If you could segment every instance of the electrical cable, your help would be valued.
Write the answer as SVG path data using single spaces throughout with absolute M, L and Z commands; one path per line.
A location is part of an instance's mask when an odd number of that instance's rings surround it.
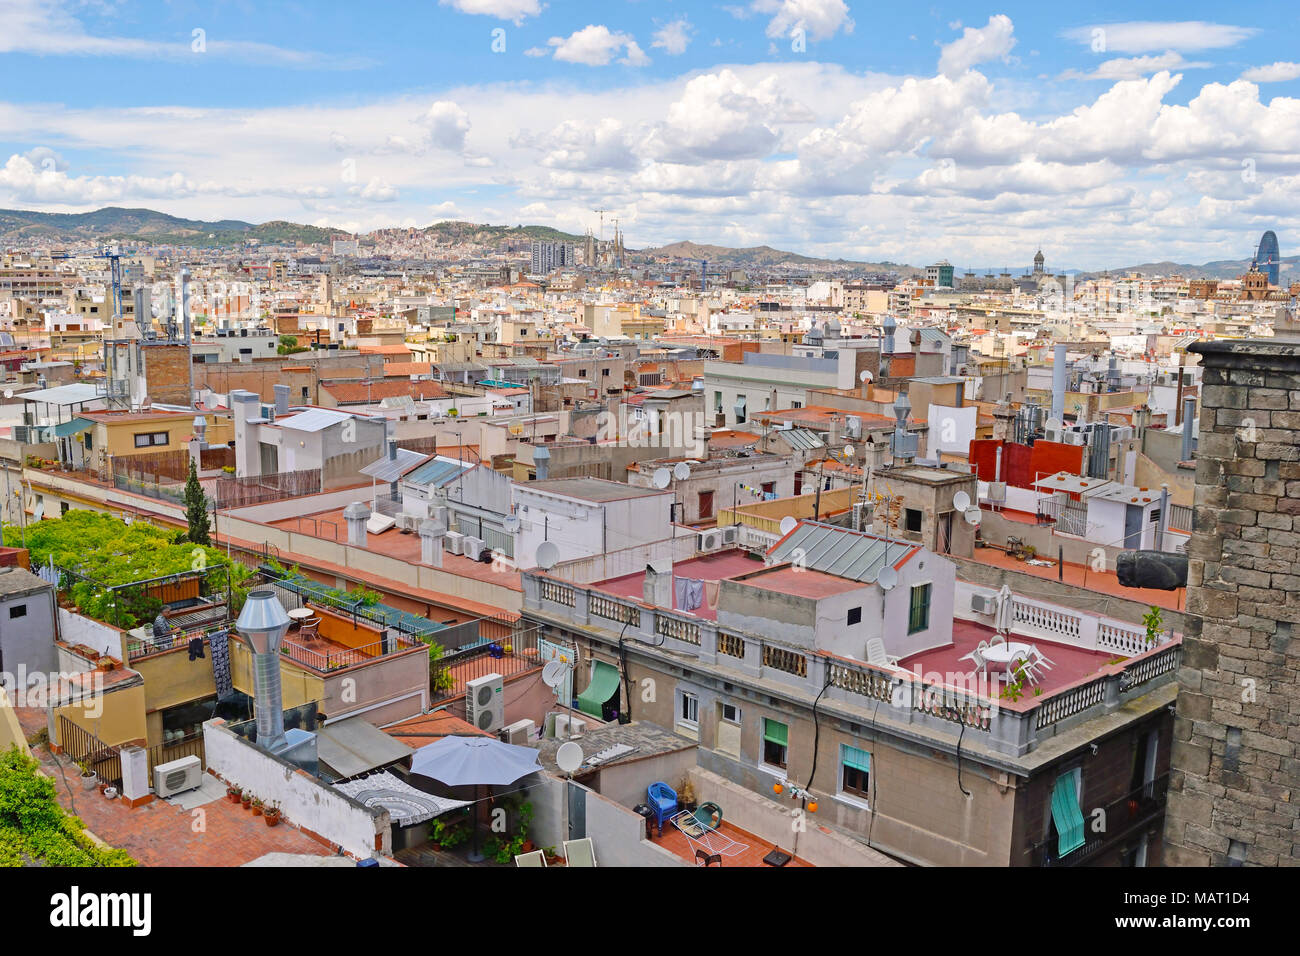
M 965 789 L 962 783 L 962 762 L 961 751 L 962 741 L 966 724 L 965 720 L 960 720 L 960 726 L 959 737 L 956 749 L 957 773 L 957 784 L 960 792 L 969 799 L 971 797 L 971 793 Z

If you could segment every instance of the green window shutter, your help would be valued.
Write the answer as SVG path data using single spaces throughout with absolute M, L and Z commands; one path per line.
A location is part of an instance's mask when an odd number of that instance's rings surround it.
M 1084 845 L 1084 819 L 1079 805 L 1073 773 L 1067 773 L 1057 778 L 1052 799 L 1052 815 L 1058 834 L 1058 854 L 1062 857 Z
M 870 766 L 871 756 L 869 752 L 846 745 L 842 745 L 842 765 L 870 774 Z
M 931 592 L 931 584 L 912 587 L 910 598 L 909 633 L 913 633 L 928 627 Z
M 788 746 L 788 727 L 784 724 L 768 719 L 764 719 L 764 741 L 783 746 Z

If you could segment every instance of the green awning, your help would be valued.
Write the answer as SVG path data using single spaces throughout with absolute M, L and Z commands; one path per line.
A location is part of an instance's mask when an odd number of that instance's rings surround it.
M 785 724 L 764 718 L 764 741 L 783 746 L 788 746 L 788 728 Z
M 842 761 L 845 766 L 868 773 L 870 772 L 870 762 L 871 756 L 869 752 L 846 745 L 842 745 L 843 753 Z
M 578 710 L 598 718 L 602 717 L 602 706 L 618 692 L 620 679 L 617 668 L 604 662 L 596 661 L 591 680 L 585 689 L 578 696 Z
M 1073 773 L 1067 773 L 1057 778 L 1052 799 L 1052 815 L 1058 834 L 1058 854 L 1062 857 L 1085 844 L 1084 831 L 1084 821 L 1079 804 Z
M 65 437 L 76 434 L 93 427 L 94 422 L 83 418 L 77 417 L 68 422 L 57 424 L 54 428 L 55 436 L 59 438 Z

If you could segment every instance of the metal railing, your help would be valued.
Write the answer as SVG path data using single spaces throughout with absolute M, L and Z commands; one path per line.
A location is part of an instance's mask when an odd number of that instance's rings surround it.
M 543 666 L 538 649 L 538 628 L 516 628 L 509 636 L 491 640 L 485 639 L 480 643 L 443 654 L 431 663 L 431 698 L 435 702 L 464 696 L 466 682 L 494 673 L 508 676 Z
M 1085 844 L 1063 856 L 1059 856 L 1057 846 L 1049 841 L 1032 847 L 1036 865 L 1047 867 L 1069 867 L 1088 864 L 1102 854 L 1120 847 L 1163 816 L 1166 808 L 1169 777 L 1167 773 L 1143 784 L 1091 811 L 1088 818 L 1105 820 L 1105 829 L 1098 833 L 1087 827 Z
M 156 766 L 191 756 L 197 756 L 200 760 L 201 766 L 206 770 L 206 753 L 203 733 L 199 733 L 173 742 L 156 745 L 148 749 L 148 770 L 150 777 L 150 784 L 156 789 L 157 785 L 153 778 L 154 770 Z
M 59 745 L 62 751 L 80 765 L 84 766 L 98 774 L 100 780 L 120 788 L 122 784 L 121 758 L 118 748 L 108 745 L 92 734 L 63 715 L 59 715 Z

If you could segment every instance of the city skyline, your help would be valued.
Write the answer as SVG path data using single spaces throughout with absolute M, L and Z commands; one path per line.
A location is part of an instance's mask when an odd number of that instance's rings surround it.
M 1019 272 L 1029 249 L 1050 248 L 1049 263 L 1087 271 L 1146 261 L 1202 262 L 1250 257 L 1255 237 L 1267 229 L 1290 235 L 1300 226 L 1300 67 L 1289 61 L 1284 39 L 1295 14 L 1277 5 L 1246 4 L 1227 18 L 1196 4 L 1122 23 L 1075 4 L 1044 13 L 1020 3 L 969 11 L 876 11 L 840 0 L 760 0 L 727 8 L 665 3 L 544 5 L 530 0 L 449 0 L 357 24 L 340 8 L 303 18 L 296 8 L 274 5 L 253 21 L 235 7 L 205 12 L 172 5 L 76 6 L 49 0 L 6 0 L 0 8 L 12 28 L 0 42 L 8 92 L 0 110 L 0 206 L 76 213 L 110 205 L 147 207 L 191 218 L 281 219 L 357 231 L 451 220 L 546 224 L 575 234 L 596 226 L 603 207 L 641 247 L 686 240 L 738 247 L 765 245 L 813 256 L 871 261 L 1004 263 Z

